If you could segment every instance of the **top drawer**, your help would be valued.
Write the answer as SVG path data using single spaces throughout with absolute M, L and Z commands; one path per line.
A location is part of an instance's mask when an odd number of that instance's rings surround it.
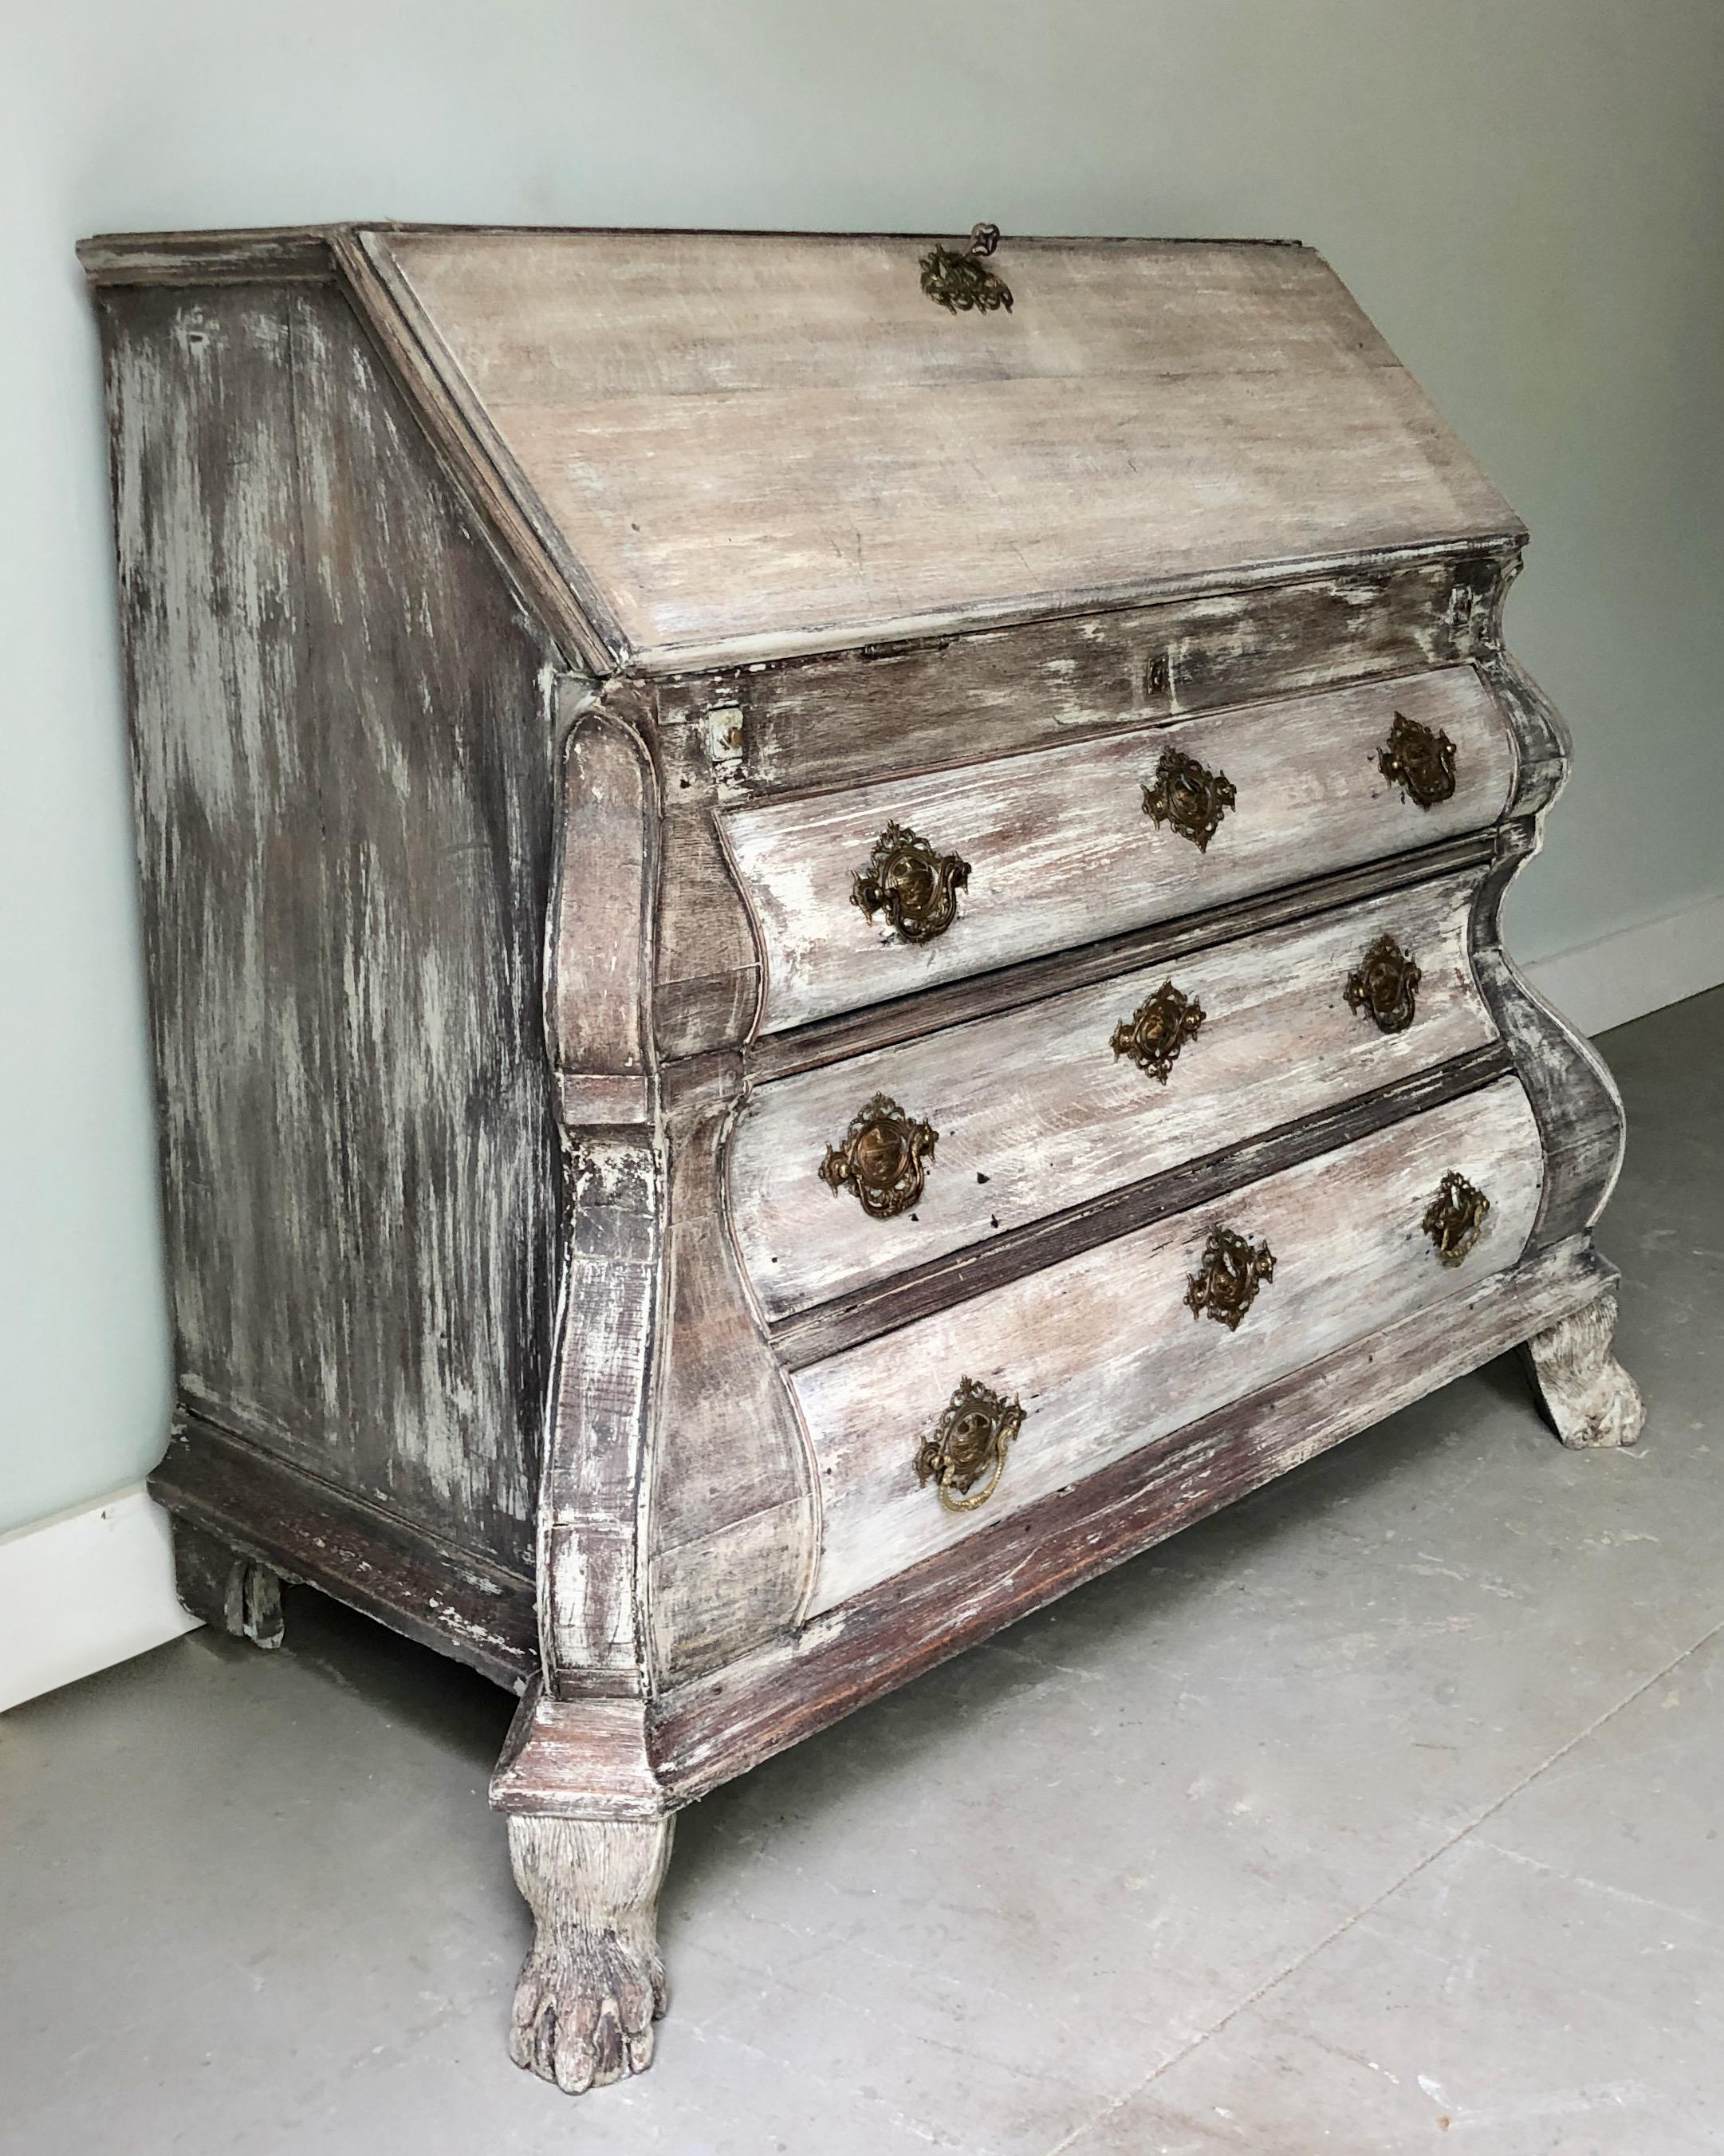
M 762 1029 L 777 1031 L 1303 879 L 1440 840 L 1494 823 L 1511 800 L 1516 769 L 1514 743 L 1501 708 L 1470 665 L 1222 711 L 1095 741 L 721 814 L 726 842 L 761 925 L 766 974 Z M 913 859 L 890 866 L 883 839 L 892 824 L 962 867 L 919 884 Z M 1388 760 L 1412 783 L 1384 772 L 1392 736 L 1404 752 Z M 1452 753 L 1432 757 L 1430 737 L 1445 737 Z M 872 880 L 870 917 L 856 895 Z

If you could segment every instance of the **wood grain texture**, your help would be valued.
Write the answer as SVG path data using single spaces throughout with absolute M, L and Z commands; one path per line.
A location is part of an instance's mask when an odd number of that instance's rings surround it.
M 516 1983 L 509 2042 L 511 2060 L 572 2095 L 646 2069 L 654 2054 L 654 2021 L 664 2013 L 667 1994 L 656 1935 L 656 1905 L 670 1852 L 674 1821 L 618 1823 L 514 1815 L 509 1820 L 510 1851 L 516 1883 L 535 1916 L 535 1939 Z
M 1478 1091 L 1511 1073 L 1513 1058 L 1500 1040 L 1400 1081 L 1209 1153 L 1197 1155 L 1142 1181 L 1124 1183 L 1085 1204 L 1054 1212 L 977 1245 L 889 1276 L 870 1286 L 777 1322 L 771 1329 L 773 1344 L 788 1369 L 798 1370 L 976 1296 L 987 1295 L 1046 1267 L 1213 1200 L 1252 1182 L 1357 1142 L 1413 1116 Z
M 465 496 L 489 524 L 520 583 L 574 665 L 604 678 L 626 657 L 621 639 L 601 598 L 521 474 L 492 422 L 459 376 L 439 367 L 441 343 L 397 270 L 389 250 L 372 233 L 341 228 L 331 237 L 331 253 L 343 286 Z
M 463 1662 L 511 1690 L 538 1674 L 539 1657 L 532 1575 L 495 1563 L 463 1539 L 444 1538 L 203 1420 L 187 1417 L 148 1483 L 151 1495 L 181 1520 L 287 1579 L 310 1584 L 409 1638 Z
M 1614 1290 L 1532 1336 L 1523 1343 L 1522 1354 L 1528 1377 L 1550 1422 L 1565 1445 L 1574 1448 L 1629 1446 L 1636 1443 L 1644 1424 L 1645 1409 L 1638 1388 L 1611 1353 L 1619 1308 Z
M 986 1517 L 1000 1518 L 1359 1337 L 1516 1263 L 1536 1214 L 1541 1174 L 1536 1128 L 1520 1087 L 1511 1079 L 1344 1149 L 1231 1193 L 1224 1199 L 1106 1245 L 798 1373 L 794 1381 L 821 1474 L 822 1556 L 810 1612 L 825 1610 L 972 1532 L 985 1515 L 947 1512 L 914 1473 L 916 1452 L 964 1376 L 1023 1404 L 1026 1422 Z M 1277 1270 L 1236 1333 L 1192 1316 L 1183 1296 L 1211 1229 L 1224 1224 L 1270 1245 Z M 1492 1208 L 1485 1234 L 1462 1265 L 1441 1266 L 1419 1221 L 1449 1168 L 1485 1189 Z
M 1012 1517 L 983 1526 L 944 1552 L 813 1621 L 789 1646 L 772 1648 L 655 1702 L 649 1738 L 669 1799 L 689 1802 L 1219 1507 L 1239 1499 L 1592 1301 L 1615 1276 L 1581 1237 L 1363 1338 Z
M 530 1567 L 536 1440 L 549 1359 L 557 1183 L 540 1000 L 552 821 L 548 641 L 528 621 L 337 293 L 305 285 L 110 290 L 104 302 L 122 595 L 162 1130 L 165 1214 L 182 1399 L 298 1463 L 499 1561 Z
M 78 243 L 77 254 L 88 280 L 95 289 L 128 285 L 197 286 L 224 282 L 261 283 L 277 285 L 285 281 L 335 281 L 331 227 L 96 235 Z
M 545 1019 L 564 1124 L 564 1230 L 556 1347 L 537 1508 L 540 1629 L 546 1691 L 554 1697 L 644 1694 L 648 1684 L 643 1535 L 655 1363 L 661 1341 L 666 1178 L 655 1128 L 659 1094 L 651 1025 L 654 908 L 659 880 L 658 776 L 637 725 L 643 700 L 628 684 L 611 683 L 591 696 L 577 682 L 558 701 L 564 732 L 553 888 L 546 931 Z
M 663 685 L 665 716 L 693 723 L 716 705 L 735 705 L 742 717 L 737 783 L 761 793 L 861 783 L 890 771 L 947 767 L 1270 696 L 1464 662 L 1489 645 L 1499 594 L 1514 557 L 1484 554 L 1362 567 L 1266 588 L 1212 591 L 1176 601 L 1024 623 L 1008 628 L 769 665 Z
M 524 1691 L 490 1784 L 490 1804 L 497 1810 L 553 1813 L 566 1816 L 657 1818 L 669 1807 L 649 1751 L 649 1701 L 593 1696 L 564 1701 L 552 1697 L 536 1676 Z
M 769 1322 L 990 1238 L 1372 1091 L 1496 1040 L 1496 1029 L 1472 978 L 1466 944 L 1476 874 L 1387 896 L 1356 909 L 1189 954 L 1177 968 L 1152 968 L 755 1090 L 733 1142 L 731 1201 L 738 1244 Z M 822 1161 L 864 1103 L 882 1091 L 939 1132 L 923 1195 L 911 1212 L 880 1221 L 821 1180 Z M 1116 1029 L 1167 979 L 1199 1007 L 1203 1020 L 1162 1085 L 1110 1046 Z M 1406 1030 L 1386 1034 L 1346 1003 L 1347 980 L 1369 945 L 1390 933 L 1421 968 L 1415 1020 Z
M 916 244 L 897 239 L 736 234 L 391 231 L 376 237 L 442 341 L 433 362 L 482 408 L 547 522 L 562 535 L 640 664 L 692 667 L 1044 613 L 1206 579 L 1395 548 L 1515 536 L 1519 525 L 1320 258 L 1303 249 L 1159 242 L 1013 241 L 1002 256 L 1018 302 L 1012 314 L 955 319 L 919 290 Z
M 736 1251 L 727 1217 L 726 1152 L 743 1089 L 739 1059 L 731 1055 L 667 1067 L 663 1075 L 664 1142 L 669 1155 L 668 1342 L 658 1367 L 649 1491 L 647 1589 L 655 1683 L 670 1683 L 722 1664 L 796 1623 L 812 1575 L 818 1532 L 812 1463 L 798 1410 Z
M 1499 658 L 1489 665 L 1503 686 L 1504 706 L 1521 751 L 1521 767 L 1541 774 L 1530 795 L 1538 812 L 1504 830 L 1500 860 L 1481 888 L 1472 928 L 1474 972 L 1514 1059 L 1537 1121 L 1547 1172 L 1532 1245 L 1537 1249 L 1559 1243 L 1597 1223 L 1619 1174 L 1625 1140 L 1625 1117 L 1620 1095 L 1598 1050 L 1533 991 L 1502 945 L 1501 906 L 1510 884 L 1542 844 L 1543 813 L 1567 777 L 1568 747 L 1566 729 L 1540 690 L 1513 662 Z
M 1054 995 L 1146 968 L 1172 967 L 1207 947 L 1322 916 L 1366 899 L 1486 865 L 1498 859 L 1505 844 L 1532 844 L 1532 826 L 1504 826 L 1454 839 L 1399 856 L 1296 883 L 981 975 L 962 977 L 917 995 L 895 998 L 781 1034 L 760 1035 L 745 1052 L 749 1075 L 758 1083 L 839 1062 L 996 1014 L 1022 1009 Z
M 578 676 L 559 686 L 557 718 L 564 727 L 553 895 L 546 934 L 546 1020 L 557 1076 L 564 1087 L 600 1078 L 639 1081 L 638 1096 L 618 1089 L 616 1099 L 639 1097 L 642 1111 L 625 1120 L 648 1122 L 647 1094 L 654 1058 L 651 1022 L 655 910 L 659 887 L 659 784 L 639 726 L 641 697 L 629 685 L 613 681 L 598 692 Z
M 755 925 L 724 849 L 714 816 L 722 793 L 716 757 L 704 726 L 663 723 L 660 696 L 654 695 L 655 746 L 662 773 L 664 869 L 659 899 L 654 1024 L 659 1053 L 667 1060 L 735 1050 L 752 1035 L 758 1022 L 762 964 Z
M 1496 820 L 1514 786 L 1515 753 L 1501 708 L 1470 666 L 1255 706 L 954 771 L 721 813 L 726 841 L 757 916 L 767 959 L 762 1026 L 794 1028 L 844 1010 L 1227 901 L 1259 890 L 1434 843 Z M 881 831 L 894 820 L 971 865 L 956 922 L 933 942 L 909 944 L 854 905 L 851 891 Z M 1165 751 L 1174 747 L 1230 779 L 1239 798 L 1205 850 L 1145 814 L 1142 791 Z M 1450 798 L 1428 810 L 1412 803 L 1380 772 L 1376 757 L 1397 712 L 1449 734 L 1457 747 L 1457 783 Z

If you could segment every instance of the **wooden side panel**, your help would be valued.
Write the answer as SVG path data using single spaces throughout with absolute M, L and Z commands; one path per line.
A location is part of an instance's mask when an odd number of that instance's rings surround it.
M 541 1023 L 541 950 L 552 825 L 547 642 L 524 614 L 336 293 L 310 283 L 104 293 L 120 559 L 159 1091 L 166 1217 L 182 1394 L 198 1413 L 349 1490 L 522 1570 L 531 1568 L 536 1440 L 548 1371 L 557 1208 L 556 1149 Z
M 824 1610 L 1181 1426 L 1518 1260 L 1538 1209 L 1542 1172 L 1537 1128 L 1519 1084 L 1511 1080 L 974 1300 L 799 1372 L 794 1379 L 820 1468 L 824 1522 L 821 1564 L 810 1610 Z M 916 1451 L 966 1377 L 1022 1404 L 1024 1424 L 985 1513 L 947 1512 L 914 1472 Z M 1183 1298 L 1211 1230 L 1224 1224 L 1271 1248 L 1276 1267 L 1236 1332 L 1191 1312 Z M 1448 1170 L 1456 1169 L 1485 1192 L 1492 1206 L 1483 1235 L 1461 1265 L 1444 1267 L 1420 1223 Z
M 726 834 L 760 921 L 767 966 L 762 1024 L 769 1029 L 794 1028 L 853 1008 L 1212 906 L 1260 890 L 1429 844 L 1491 822 L 1505 810 L 1515 781 L 1515 751 L 1500 706 L 1470 666 L 1243 708 L 972 767 L 724 813 Z M 955 923 L 931 942 L 909 944 L 853 903 L 853 886 L 886 824 L 895 821 L 971 867 Z M 1204 850 L 1145 813 L 1143 792 L 1164 752 L 1176 748 L 1231 781 L 1237 799 Z M 1447 733 L 1456 745 L 1457 782 L 1450 798 L 1428 809 L 1414 804 L 1379 771 L 1378 756 L 1397 714 Z
M 954 1250 L 992 1240 L 1042 1218 L 1399 1080 L 1494 1040 L 1496 1031 L 1473 980 L 1466 947 L 1475 875 L 1403 891 L 1322 920 L 1197 952 L 1171 970 L 1161 966 L 757 1089 L 733 1147 L 731 1204 L 739 1242 L 764 1311 L 772 1322 Z M 939 1133 L 923 1194 L 912 1209 L 885 1220 L 870 1218 L 851 1192 L 835 1193 L 821 1179 L 821 1163 L 866 1101 L 882 1091 Z M 1204 1014 L 1162 1084 L 1111 1049 L 1112 1035 L 1167 980 Z M 1421 968 L 1414 1022 L 1388 1034 L 1346 1003 L 1349 973 L 1383 934 L 1391 935 Z

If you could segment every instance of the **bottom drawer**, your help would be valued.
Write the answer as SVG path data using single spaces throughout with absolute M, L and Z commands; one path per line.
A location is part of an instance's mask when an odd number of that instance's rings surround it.
M 822 1554 L 809 1614 L 824 1610 L 936 1553 L 967 1532 L 1078 1481 L 1106 1464 L 1516 1261 L 1536 1216 L 1543 1168 L 1538 1133 L 1519 1081 L 1507 1079 L 1380 1132 L 810 1366 L 793 1377 L 818 1463 L 824 1512 Z M 1488 1199 L 1488 1212 L 1470 1240 L 1466 1190 L 1444 1184 L 1452 1173 Z M 1451 1249 L 1445 1262 L 1434 1233 L 1447 1224 Z M 1019 1412 L 1015 1434 L 1002 1447 L 994 1440 Z M 1247 1247 L 1217 1244 L 1218 1231 L 1229 1231 Z

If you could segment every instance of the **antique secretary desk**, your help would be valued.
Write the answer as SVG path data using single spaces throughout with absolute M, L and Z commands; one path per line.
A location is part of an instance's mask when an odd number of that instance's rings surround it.
M 1614 1277 L 1590 1240 L 1620 1157 L 1620 1105 L 1598 1056 L 1526 988 L 1499 945 L 1498 906 L 1565 773 L 1564 730 L 1500 636 L 1524 531 L 1319 256 L 1293 244 L 382 228 L 106 238 L 81 249 L 102 321 L 177 1359 L 177 1427 L 156 1478 L 189 1606 L 264 1645 L 280 1635 L 279 1580 L 305 1580 L 518 1690 L 521 1707 L 491 1789 L 539 1929 L 516 1998 L 513 2056 L 572 2090 L 646 2065 L 664 1994 L 653 1919 L 676 1807 L 1082 1580 L 1516 1343 L 1566 1441 L 1631 1442 L 1640 1405 L 1611 1353 Z

